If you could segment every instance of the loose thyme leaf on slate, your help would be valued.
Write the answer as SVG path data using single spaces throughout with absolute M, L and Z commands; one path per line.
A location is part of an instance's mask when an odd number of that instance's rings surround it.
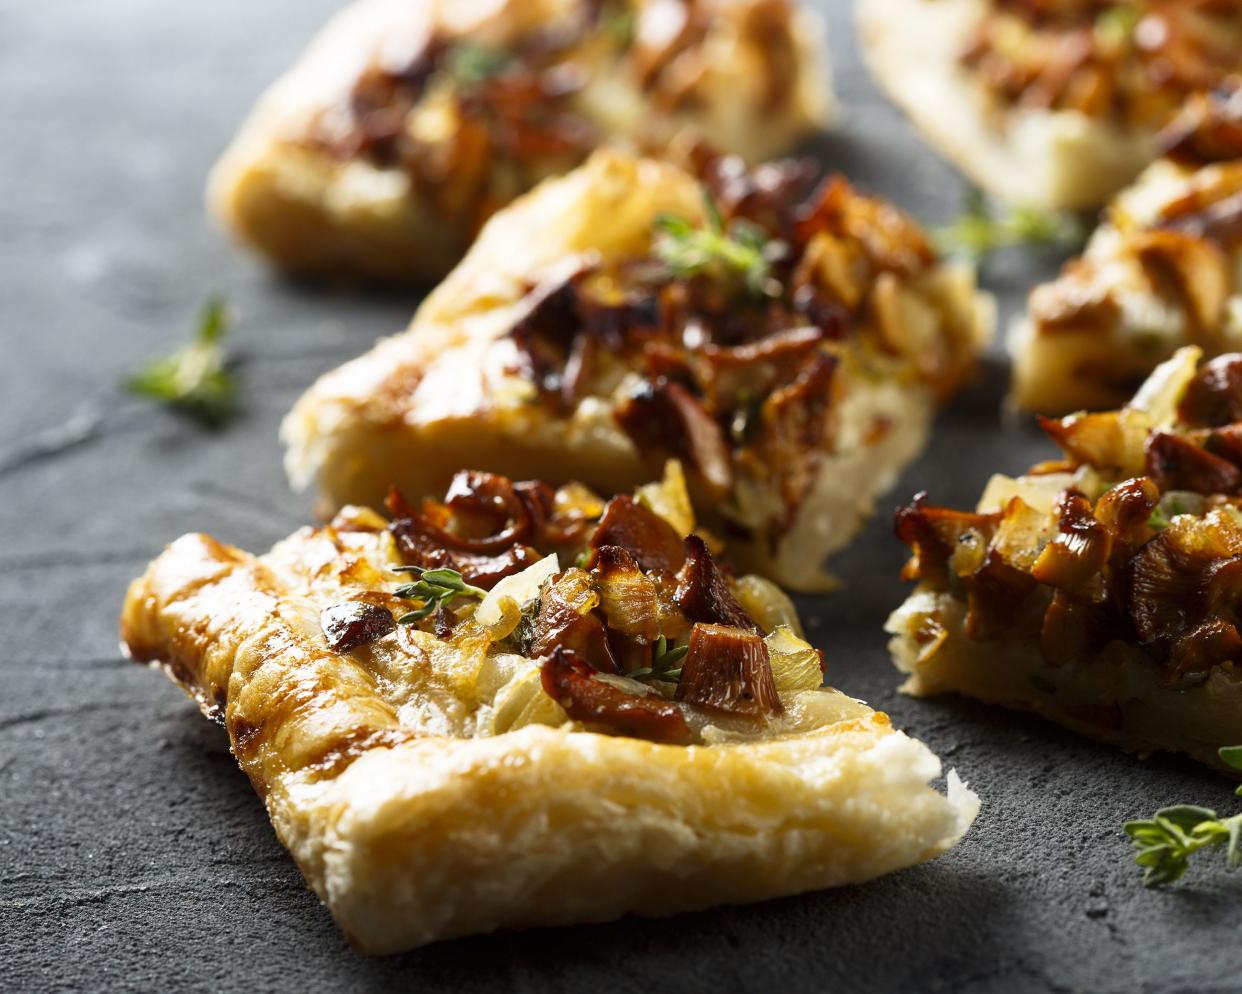
M 221 427 L 233 413 L 237 387 L 236 376 L 229 370 L 222 344 L 229 328 L 227 305 L 222 297 L 213 296 L 203 305 L 192 342 L 168 356 L 154 360 L 124 382 L 126 390 L 136 396 L 157 401 L 180 411 L 211 427 Z
M 1127 822 L 1124 827 L 1136 850 L 1135 862 L 1146 870 L 1142 881 L 1149 888 L 1175 882 L 1187 871 L 1190 857 L 1200 849 L 1225 847 L 1227 869 L 1232 870 L 1242 864 L 1242 813 L 1222 820 L 1212 809 L 1191 805 L 1180 805 L 1159 809 L 1152 818 Z M 1222 760 L 1232 768 L 1242 769 L 1242 746 L 1232 746 L 1219 749 Z

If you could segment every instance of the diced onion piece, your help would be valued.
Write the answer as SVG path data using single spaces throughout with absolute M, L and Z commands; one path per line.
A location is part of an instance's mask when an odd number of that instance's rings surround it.
M 768 647 L 769 660 L 777 690 L 783 692 L 818 689 L 823 683 L 820 654 L 808 643 L 794 634 L 787 625 L 779 625 L 763 640 Z
M 499 625 L 512 613 L 501 605 L 503 599 L 513 600 L 519 611 L 522 606 L 538 597 L 543 584 L 560 570 L 557 554 L 553 553 L 516 574 L 501 579 L 481 602 L 475 612 L 474 619 L 476 623 L 490 630 Z
M 1128 405 L 1130 409 L 1145 412 L 1155 426 L 1163 426 L 1173 423 L 1176 419 L 1177 408 L 1190 382 L 1194 379 L 1202 352 L 1199 347 L 1187 346 L 1180 349 L 1170 358 L 1155 368 Z
M 1029 572 L 1046 545 L 1057 534 L 1057 520 L 1050 507 L 1035 508 L 1019 497 L 1013 497 L 1005 504 L 1002 518 L 991 543 L 991 549 L 1009 565 Z
M 803 631 L 794 603 L 776 584 L 762 577 L 750 573 L 736 579 L 733 586 L 734 595 L 745 610 L 760 626 L 764 631 L 772 631 L 779 626 L 787 626 L 795 635 L 802 637 Z
M 998 474 L 991 477 L 976 507 L 977 513 L 988 514 L 1003 511 L 1012 497 L 1018 497 L 1029 507 L 1050 514 L 1054 503 L 1060 493 L 1074 485 L 1073 473 L 1051 473 L 1014 478 Z
M 639 503 L 653 511 L 669 523 L 680 537 L 694 532 L 696 522 L 686 483 L 684 471 L 680 461 L 671 458 L 665 463 L 663 479 L 642 486 L 635 491 L 635 496 Z
M 496 696 L 491 712 L 488 733 L 497 735 L 533 724 L 539 724 L 557 727 L 569 720 L 562 707 L 543 691 L 539 666 L 534 663 L 500 690 Z

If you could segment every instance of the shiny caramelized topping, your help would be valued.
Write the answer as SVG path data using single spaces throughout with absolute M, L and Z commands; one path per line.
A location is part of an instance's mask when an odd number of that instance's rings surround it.
M 334 652 L 347 652 L 381 638 L 396 628 L 396 622 L 389 610 L 366 602 L 357 601 L 334 605 L 325 609 L 321 614 L 321 626 L 330 647 Z
M 361 155 L 378 166 L 399 168 L 446 214 L 464 215 L 480 225 L 489 214 L 545 176 L 574 167 L 602 142 L 593 81 L 615 75 L 640 90 L 661 113 L 678 113 L 695 106 L 712 54 L 708 39 L 722 13 L 700 0 L 663 0 L 658 4 L 641 4 L 631 0 L 579 0 L 554 17 L 540 19 L 504 39 L 485 42 L 434 34 L 420 39 L 402 61 L 391 57 L 363 71 L 342 104 L 321 116 L 313 143 L 345 159 Z M 779 109 L 794 87 L 798 55 L 789 0 L 758 0 L 733 27 L 763 73 L 766 105 Z
M 1175 117 L 1189 98 L 1227 83 L 1242 72 L 1242 2 L 1230 0 L 994 0 L 960 59 L 1000 104 L 1034 108 L 1075 111 L 1096 118 L 1109 118 L 1125 126 L 1160 129 Z
M 683 710 L 654 692 L 640 696 L 595 678 L 596 670 L 571 649 L 557 646 L 545 660 L 541 669 L 542 686 L 546 694 L 562 706 L 571 719 L 590 725 L 603 725 L 619 734 L 668 743 L 683 743 L 691 737 Z
M 1224 355 L 1193 370 L 1195 350 L 1187 350 L 1159 369 L 1129 409 L 1044 421 L 1044 427 L 1067 455 L 1058 475 L 1031 476 L 1007 483 L 1001 511 L 975 515 L 929 506 L 922 494 L 897 514 L 897 535 L 914 553 L 903 575 L 954 593 L 968 603 L 966 630 L 970 638 L 989 639 L 1023 631 L 1038 638 L 1048 665 L 1093 659 L 1114 639 L 1142 647 L 1169 684 L 1242 659 L 1242 421 L 1224 422 L 1242 412 L 1242 354 Z
M 721 713 L 752 722 L 782 714 L 779 690 L 802 691 L 818 686 L 821 655 L 791 632 L 789 602 L 751 577 L 746 587 L 715 559 L 700 534 L 681 537 L 670 521 L 694 528 L 682 473 L 671 465 L 663 481 L 641 488 L 638 499 L 619 495 L 606 503 L 579 485 L 553 488 L 482 472 L 457 473 L 441 501 L 427 500 L 415 507 L 394 490 L 387 501 L 394 520 L 355 510 L 330 526 L 337 539 L 361 531 L 392 536 L 389 556 L 402 562 L 377 566 L 352 561 L 343 572 L 381 582 L 387 573 L 409 574 L 409 581 L 393 589 L 368 589 L 359 598 L 324 609 L 320 623 L 332 651 L 347 652 L 373 642 L 398 628 L 414 628 L 477 652 L 480 644 L 539 663 L 541 686 L 569 718 L 592 729 L 674 743 L 690 740 L 690 717 L 700 730 Z M 781 619 L 767 635 L 738 597 L 763 617 Z M 769 638 L 781 671 L 777 679 L 769 655 Z
M 775 686 L 766 646 L 762 637 L 754 631 L 723 625 L 696 623 L 691 632 L 688 652 L 685 657 L 676 695 L 677 700 L 698 704 L 704 707 L 736 714 L 759 716 L 780 713 L 783 709 Z
M 787 527 L 810 490 L 828 441 L 843 354 L 863 353 L 886 370 L 901 368 L 943 396 L 959 385 L 972 366 L 974 345 L 969 323 L 930 282 L 937 258 L 920 227 L 895 207 L 859 193 L 838 176 L 816 187 L 813 167 L 797 161 L 747 168 L 735 157 L 722 157 L 704 163 L 705 221 L 665 215 L 657 220 L 649 253 L 590 265 L 529 288 L 519 317 L 509 332 L 516 356 L 512 371 L 534 387 L 540 402 L 564 416 L 589 396 L 610 403 L 613 418 L 655 468 L 670 456 L 684 463 L 700 503 L 718 505 L 733 493 L 740 477 L 760 476 L 783 512 L 771 515 L 776 531 Z
M 1210 92 L 1197 94 L 1189 100 L 1182 112 L 1160 135 L 1160 145 L 1162 154 L 1179 163 L 1191 166 L 1242 159 L 1242 82 L 1236 80 Z

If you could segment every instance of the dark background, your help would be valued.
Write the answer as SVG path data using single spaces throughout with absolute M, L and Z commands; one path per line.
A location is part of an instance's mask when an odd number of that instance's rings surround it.
M 266 990 L 655 990 L 1235 991 L 1242 989 L 1241 876 L 1227 877 L 1218 853 L 1202 859 L 1182 884 L 1158 893 L 1142 889 L 1121 823 L 1182 800 L 1232 810 L 1230 786 L 1181 758 L 1136 760 L 1027 717 L 956 700 L 913 701 L 898 694 L 880 625 L 905 593 L 896 575 L 904 552 L 890 536 L 889 507 L 924 487 L 942 502 L 970 505 L 992 470 L 1018 471 L 1051 450 L 1023 421 L 1001 417 L 1005 370 L 997 352 L 979 383 L 942 416 L 934 442 L 839 565 L 847 590 L 803 603 L 813 637 L 828 653 L 831 682 L 883 709 L 960 771 L 983 798 L 983 812 L 966 841 L 940 860 L 858 887 L 684 917 L 459 940 L 387 960 L 352 953 L 275 838 L 261 805 L 229 755 L 225 736 L 164 678 L 120 659 L 115 621 L 126 584 L 168 540 L 194 529 L 258 551 L 309 519 L 308 500 L 287 491 L 275 432 L 279 418 L 313 378 L 406 324 L 416 297 L 291 285 L 231 248 L 204 216 L 200 195 L 207 170 L 262 87 L 286 67 L 336 4 L 333 0 L 232 0 L 202 3 L 0 0 L 0 587 L 0 985 L 7 990 Z M 932 222 L 947 219 L 961 203 L 962 182 L 917 140 L 860 69 L 844 0 L 820 0 L 831 15 L 837 86 L 847 114 L 837 133 L 814 146 L 820 157 Z M 243 364 L 244 414 L 216 435 L 119 394 L 122 374 L 186 339 L 199 304 L 210 291 L 226 293 L 237 321 L 234 347 Z M 1057 261 L 1018 254 L 994 262 L 985 276 L 1010 314 L 1029 284 Z

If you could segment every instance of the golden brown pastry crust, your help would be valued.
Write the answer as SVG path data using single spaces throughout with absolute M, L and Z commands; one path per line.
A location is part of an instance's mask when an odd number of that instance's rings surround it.
M 406 333 L 379 343 L 372 352 L 323 377 L 298 402 L 283 424 L 287 468 L 295 486 L 317 485 L 325 508 L 378 501 L 391 481 L 410 494 L 437 493 L 460 465 L 471 464 L 508 475 L 537 476 L 556 483 L 574 477 L 603 492 L 628 492 L 652 475 L 651 461 L 614 417 L 614 397 L 625 392 L 638 370 L 605 393 L 581 397 L 567 413 L 555 413 L 537 399 L 510 332 L 531 309 L 532 287 L 556 284 L 587 264 L 604 265 L 650 253 L 655 219 L 671 213 L 702 224 L 705 212 L 699 182 L 676 166 L 604 151 L 566 177 L 544 183 L 491 220 L 466 258 L 423 303 Z M 822 560 L 849 540 L 873 502 L 922 447 L 934 403 L 968 376 L 974 357 L 992 332 L 992 298 L 975 290 L 973 271 L 934 262 L 914 262 L 905 276 L 889 269 L 844 292 L 857 293 L 843 334 L 822 348 L 836 363 L 826 433 L 815 450 L 822 455 L 804 500 L 791 510 L 775 495 L 769 466 L 736 464 L 732 491 L 698 496 L 699 514 L 711 523 L 713 512 L 751 529 L 751 541 L 734 541 L 730 554 L 744 567 L 803 590 L 829 586 Z M 882 243 L 912 223 L 881 202 L 858 197 L 875 216 L 857 221 L 860 238 Z M 854 265 L 849 244 L 827 238 L 823 255 L 816 260 L 813 241 L 803 260 L 824 267 L 826 282 Z
M 222 717 L 239 762 L 263 799 L 278 835 L 352 942 L 367 953 L 393 952 L 442 938 L 496 928 L 604 920 L 629 912 L 663 914 L 721 903 L 748 901 L 866 879 L 941 853 L 961 837 L 978 804 L 951 773 L 948 799 L 926 786 L 941 768 L 926 747 L 892 730 L 886 717 L 832 691 L 812 691 L 811 715 L 834 716 L 817 730 L 715 745 L 672 746 L 539 724 L 493 735 L 479 734 L 495 716 L 488 710 L 524 661 L 452 645 L 408 626 L 348 653 L 331 652 L 319 627 L 320 608 L 385 576 L 384 533 L 357 529 L 353 511 L 333 527 L 302 530 L 260 560 L 199 534 L 180 538 L 130 587 L 122 618 L 122 638 L 135 658 L 159 664 L 212 715 Z
M 513 189 L 499 200 L 436 203 L 413 185 L 403 169 L 373 163 L 361 154 L 327 148 L 314 141 L 323 121 L 340 119 L 349 105 L 351 89 L 372 67 L 398 67 L 423 37 L 475 41 L 502 50 L 530 31 L 584 16 L 587 0 L 419 0 L 355 0 L 325 26 L 296 65 L 264 95 L 214 170 L 207 191 L 212 211 L 227 229 L 286 269 L 328 276 L 354 275 L 383 280 L 429 283 L 446 273 L 465 251 L 481 219 L 521 190 Z M 694 75 L 678 84 L 685 93 L 674 108 L 658 107 L 629 70 L 593 70 L 593 79 L 574 104 L 576 114 L 615 143 L 661 151 L 707 139 L 715 148 L 756 161 L 786 152 L 799 139 L 828 122 L 832 104 L 821 25 L 808 11 L 785 0 L 698 0 L 694 15 L 710 26 L 696 48 Z M 764 51 L 773 23 L 796 49 L 779 104 L 772 107 Z M 666 19 L 651 0 L 632 0 L 637 44 L 643 45 L 644 17 L 654 32 Z M 541 167 L 532 159 L 535 176 L 557 174 L 575 162 L 552 157 Z

